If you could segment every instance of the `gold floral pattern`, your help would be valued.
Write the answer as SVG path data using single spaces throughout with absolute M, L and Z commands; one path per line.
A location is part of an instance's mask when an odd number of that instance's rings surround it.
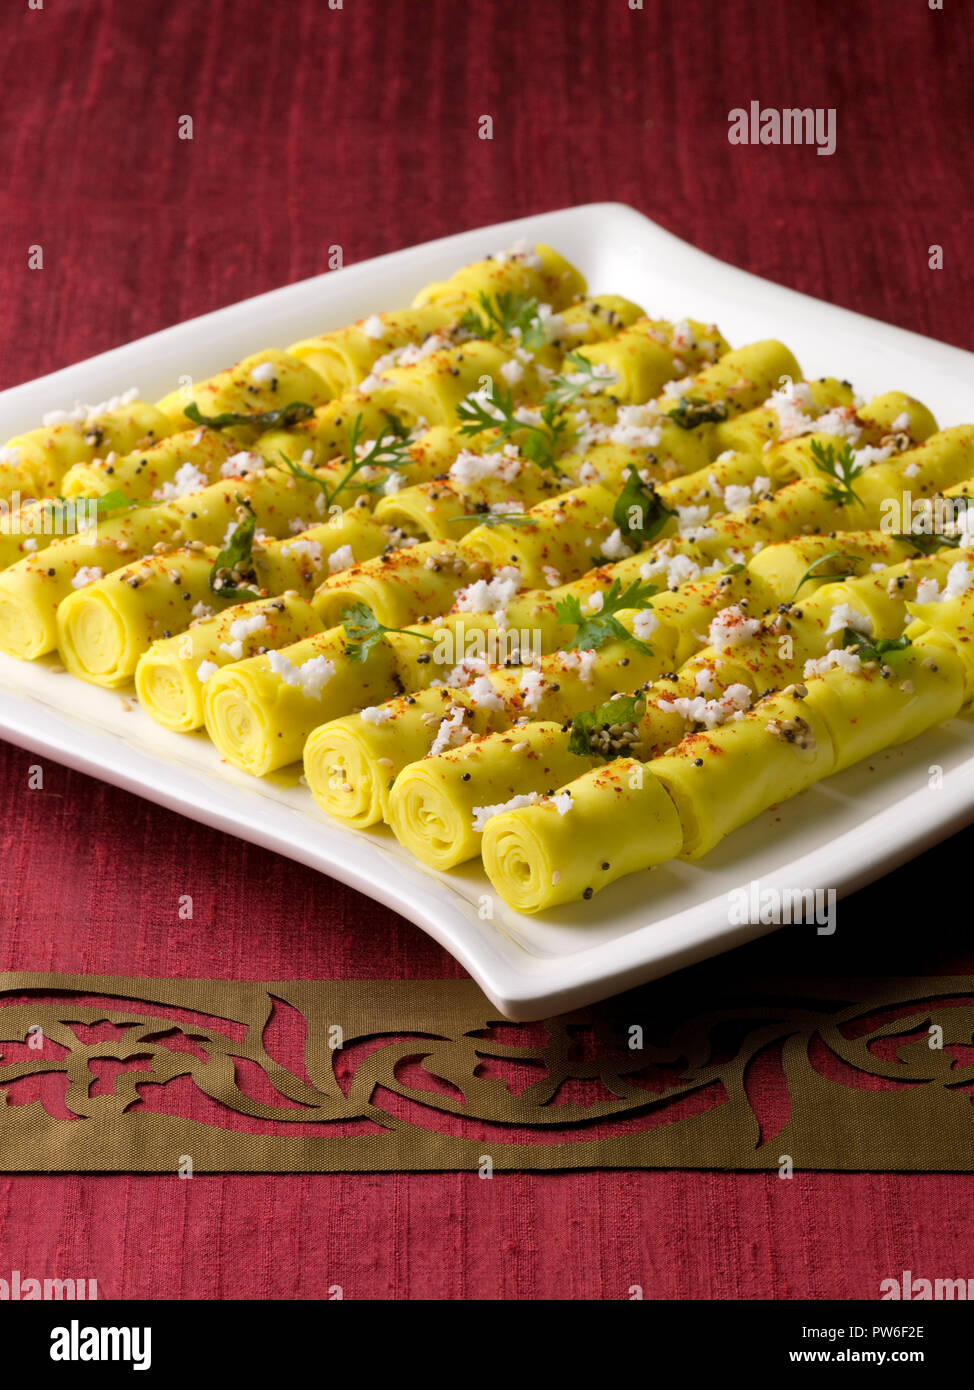
M 726 986 L 720 999 L 687 1002 L 662 984 L 537 1024 L 513 1024 L 499 1017 L 473 983 L 460 981 L 225 982 L 10 973 L 0 975 L 0 1171 L 175 1171 L 191 1159 L 193 1171 L 358 1171 L 495 1168 L 682 1167 L 774 1170 L 788 1159 L 795 1169 L 970 1171 L 974 1166 L 974 977 Z

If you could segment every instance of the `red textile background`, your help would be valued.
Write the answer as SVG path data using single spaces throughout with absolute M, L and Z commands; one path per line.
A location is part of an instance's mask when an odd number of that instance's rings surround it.
M 346 264 L 450 232 L 524 214 L 609 198 L 630 203 L 706 250 L 769 278 L 972 349 L 973 13 L 961 0 L 931 12 L 925 0 L 818 1 L 648 0 L 635 11 L 623 0 L 347 0 L 336 10 L 324 0 L 138 0 L 48 0 L 41 11 L 11 2 L 0 20 L 0 286 L 0 385 L 7 386 L 215 307 L 326 269 L 327 245 L 341 243 Z M 339 1283 L 348 1298 L 625 1298 L 632 1283 L 654 1298 L 876 1297 L 880 1280 L 904 1269 L 942 1276 L 971 1274 L 970 1177 L 799 1174 L 795 1178 L 675 1172 L 497 1176 L 438 1175 L 150 1178 L 0 1177 L 0 1274 L 97 1278 L 104 1297 L 314 1298 Z M 1 744 L 0 968 L 250 978 L 458 975 L 459 967 L 414 927 L 341 885 L 57 767 L 47 767 L 44 791 L 27 791 L 27 755 Z M 779 937 L 750 948 L 744 963 L 765 974 L 786 966 L 842 974 L 974 969 L 974 956 L 951 915 L 954 866 L 971 840 L 961 836 L 927 858 L 943 918 L 917 917 L 916 875 L 901 872 L 852 900 L 842 917 L 853 928 L 811 953 Z M 838 151 L 728 145 L 727 112 L 754 99 L 771 106 L 836 107 Z M 44 246 L 44 271 L 27 270 L 27 246 Z M 494 141 L 477 140 L 479 115 L 494 116 Z M 179 921 L 176 901 L 191 892 L 196 919 Z M 182 114 L 194 116 L 194 141 L 176 139 Z M 944 269 L 928 270 L 929 244 L 943 245 Z

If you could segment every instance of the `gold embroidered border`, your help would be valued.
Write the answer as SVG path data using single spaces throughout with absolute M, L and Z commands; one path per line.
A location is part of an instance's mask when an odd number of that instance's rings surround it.
M 178 1172 L 189 1161 L 194 1172 L 287 1172 L 485 1170 L 675 1167 L 748 1170 L 803 1169 L 886 1171 L 971 1171 L 974 1166 L 974 976 L 722 985 L 721 997 L 687 1001 L 669 981 L 536 1025 L 510 1024 L 466 981 L 292 981 L 259 983 L 7 972 L 0 975 L 0 1172 Z M 206 1118 L 145 1108 L 145 1098 L 177 1083 L 183 1112 L 204 1106 Z M 42 1080 L 56 1087 L 63 1115 L 56 1115 L 30 1092 Z M 279 1028 L 291 1042 L 282 1056 Z

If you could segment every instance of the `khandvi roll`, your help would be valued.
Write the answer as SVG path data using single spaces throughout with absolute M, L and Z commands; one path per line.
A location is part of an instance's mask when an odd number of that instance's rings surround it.
M 98 685 L 117 687 L 131 680 L 139 660 L 153 640 L 185 629 L 200 606 L 222 608 L 228 602 L 212 592 L 209 582 L 217 552 L 203 549 L 146 557 L 80 587 L 63 600 L 57 610 L 58 646 L 64 665 L 71 674 Z
M 629 549 L 621 540 L 611 520 L 615 499 L 610 491 L 599 484 L 589 484 L 538 504 L 527 514 L 530 519 L 519 525 L 502 521 L 494 527 L 478 526 L 460 541 L 460 549 L 466 556 L 497 568 L 511 564 L 519 569 L 523 586 L 538 587 L 545 583 L 546 571 L 554 571 L 564 582 L 579 576 L 594 564 L 608 558 L 618 558 Z
M 452 307 L 431 303 L 421 307 L 372 315 L 349 326 L 293 344 L 288 350 L 289 355 L 306 363 L 321 377 L 332 396 L 336 397 L 360 384 L 373 370 L 381 372 L 385 359 L 390 359 L 386 365 L 395 365 L 423 352 L 433 338 L 439 347 L 449 342 L 449 335 L 441 333 L 456 323 L 457 311 Z
M 263 466 L 262 460 L 243 451 L 237 451 L 233 442 L 220 432 L 200 428 L 173 434 L 149 448 L 139 449 L 120 457 L 112 453 L 103 458 L 73 465 L 64 476 L 60 490 L 65 497 L 95 497 L 117 491 L 134 501 L 153 500 L 165 501 L 197 491 L 227 475 L 238 476 Z
M 56 539 L 37 556 L 26 556 L 0 573 L 0 650 L 22 659 L 35 660 L 57 647 L 57 613 L 60 603 L 77 589 L 125 565 L 158 546 L 171 546 L 181 520 L 169 504 L 152 508 L 132 509 L 97 522 L 97 531 Z
M 252 417 L 282 410 L 289 405 L 300 404 L 316 407 L 326 402 L 330 394 L 323 380 L 308 364 L 278 349 L 268 349 L 245 358 L 234 366 L 205 381 L 182 386 L 159 401 L 156 407 L 180 429 L 187 429 L 202 422 L 185 412 L 193 404 L 202 420 L 215 419 L 227 414 Z M 258 428 L 238 419 L 234 424 L 255 436 Z
M 381 408 L 394 413 L 408 425 L 413 426 L 422 421 L 429 425 L 453 425 L 457 408 L 465 398 L 480 388 L 482 378 L 502 380 L 502 369 L 513 357 L 498 345 L 480 340 L 475 340 L 458 347 L 442 348 L 412 365 L 392 367 L 374 379 L 369 391 L 370 398 Z M 517 395 L 526 400 L 525 384 L 518 383 Z
M 924 442 L 866 470 L 852 485 L 872 523 L 878 525 L 900 512 L 904 502 L 904 493 L 915 499 L 926 498 L 974 476 L 974 426 L 962 425 L 943 430 L 929 436 Z
M 806 665 L 802 704 L 821 718 L 828 730 L 835 756 L 834 771 L 839 771 L 878 752 L 904 742 L 959 713 L 965 698 L 965 670 L 959 655 L 922 634 L 903 650 L 894 645 L 875 659 L 870 648 L 845 647 L 836 649 L 827 657 Z
M 142 655 L 154 640 L 182 632 L 202 610 L 218 611 L 236 599 L 240 585 L 232 584 L 224 596 L 220 579 L 214 577 L 219 552 L 196 542 L 195 547 L 147 557 L 82 586 L 60 603 L 57 615 L 60 653 L 69 672 L 94 683 L 115 687 L 129 682 Z M 285 540 L 262 542 L 239 556 L 242 586 L 250 583 L 271 595 L 292 591 L 311 596 L 324 569 L 353 564 L 352 546 L 374 554 L 382 548 L 386 535 L 371 517 L 356 511 L 337 517 L 338 526 L 328 523 Z M 321 629 L 317 620 L 312 631 Z
M 812 432 L 816 418 L 834 410 L 840 414 L 853 408 L 854 394 L 851 384 L 830 377 L 810 382 L 791 381 L 780 385 L 763 404 L 723 421 L 714 424 L 711 436 L 712 446 L 715 456 L 728 450 L 748 453 L 764 453 L 794 437 L 793 431 Z
M 486 733 L 504 713 L 475 703 L 468 691 L 440 686 L 404 695 L 321 725 L 310 733 L 304 752 L 304 771 L 309 788 L 317 803 L 332 816 L 361 829 L 387 819 L 389 799 L 394 780 L 406 765 Z
M 586 283 L 581 273 L 555 251 L 546 245 L 523 242 L 457 271 L 449 280 L 428 285 L 418 293 L 413 302 L 414 308 L 432 304 L 463 305 L 476 299 L 478 295 L 514 294 L 548 304 L 557 310 L 568 307 L 574 298 L 585 293 Z
M 44 426 L 14 437 L 0 448 L 0 499 L 15 502 L 15 506 L 31 498 L 44 498 L 56 493 L 65 474 L 72 466 L 114 454 L 123 455 L 138 447 L 147 448 L 175 431 L 177 426 L 153 405 L 133 399 L 129 392 L 125 396 L 96 407 L 79 406 L 75 411 L 52 411 Z
M 590 898 L 594 892 L 625 875 L 675 857 L 683 846 L 683 833 L 676 805 L 661 782 L 634 760 L 622 759 L 586 772 L 541 801 L 494 815 L 485 824 L 481 850 L 484 866 L 491 883 L 507 904 L 522 912 L 532 914 L 563 903 Z
M 327 510 L 322 504 L 325 496 L 314 481 L 292 476 L 285 471 L 267 470 L 253 473 L 239 479 L 228 478 L 195 492 L 176 498 L 165 504 L 177 519 L 184 539 L 216 546 L 225 544 L 236 525 L 241 504 L 246 503 L 253 513 L 259 531 L 273 538 L 284 538 L 306 530 L 322 519 Z
M 304 467 L 317 469 L 344 454 L 348 447 L 350 432 L 357 422 L 361 440 L 385 436 L 396 423 L 385 410 L 358 391 L 354 389 L 318 408 L 310 418 L 291 424 L 286 428 L 271 428 L 260 434 L 251 447 L 264 460 L 266 465 L 279 467 L 284 459 Z
M 204 715 L 207 732 L 223 757 L 238 768 L 260 777 L 299 759 L 311 730 L 354 709 L 380 704 L 396 694 L 392 653 L 382 641 L 369 648 L 362 661 L 349 656 L 343 627 L 336 627 L 284 648 L 236 662 L 209 676 L 204 685 Z
M 365 509 L 356 507 L 341 513 L 327 522 L 300 531 L 285 539 L 268 540 L 254 546 L 252 556 L 257 582 L 260 588 L 273 595 L 293 588 L 309 595 L 330 575 L 342 573 L 358 563 L 367 561 L 381 555 L 389 543 L 389 531 Z
M 918 578 L 915 595 L 904 604 L 920 633 L 926 631 L 941 639 L 957 652 L 965 668 L 969 693 L 974 690 L 974 555 L 969 551 L 959 556 L 956 551 L 948 551 L 946 556 L 940 557 L 942 567 L 940 574 L 925 574 Z
M 459 539 L 475 527 L 482 518 L 503 520 L 504 512 L 516 514 L 519 521 L 525 511 L 562 490 L 553 474 L 521 458 L 515 446 L 508 446 L 504 453 L 475 454 L 462 452 L 452 464 L 447 476 L 400 490 L 381 499 L 374 510 L 377 521 L 401 529 L 405 534 L 427 539 Z
M 291 646 L 323 630 L 309 602 L 296 593 L 284 593 L 276 597 L 232 606 L 213 616 L 208 603 L 197 605 L 192 611 L 198 615 L 183 633 L 155 639 L 137 662 L 134 679 L 138 700 L 155 721 L 176 732 L 190 733 L 204 724 L 203 687 L 211 675 L 224 666 L 270 650 Z
M 672 326 L 641 319 L 608 341 L 580 348 L 577 355 L 599 372 L 616 398 L 625 403 L 637 405 L 650 401 L 671 381 L 726 350 L 727 345 L 715 329 L 707 330 L 701 325 L 687 326 L 687 334 L 682 339 L 672 332 Z
M 370 560 L 324 581 L 312 601 L 326 627 L 340 624 L 344 612 L 355 603 L 365 604 L 384 627 L 397 628 L 450 607 L 457 592 L 466 586 L 486 578 L 489 571 L 481 561 L 464 553 L 457 544 L 449 541 L 431 541 Z
M 613 419 L 584 426 L 572 450 L 558 456 L 558 467 L 581 483 L 601 481 L 612 487 L 620 486 L 629 470 L 635 468 L 644 481 L 653 481 L 662 485 L 682 475 L 699 473 L 710 461 L 708 442 L 702 430 L 683 430 L 650 405 L 620 405 Z
M 716 729 L 690 735 L 675 748 L 647 765 L 652 775 L 662 783 L 674 800 L 683 829 L 682 857 L 699 858 L 733 830 L 776 803 L 788 799 L 830 773 L 835 768 L 835 753 L 826 722 L 797 695 L 779 694 L 763 700 L 740 720 L 729 722 Z
M 397 776 L 389 800 L 389 822 L 399 842 L 432 868 L 446 870 L 479 854 L 482 831 L 490 817 L 513 805 L 528 804 L 540 799 L 596 761 L 569 751 L 569 735 L 560 724 L 539 722 L 505 732 L 489 734 L 407 765 Z
M 739 413 L 757 408 L 770 394 L 783 375 L 795 379 L 801 376 L 798 364 L 787 347 L 776 340 L 765 340 L 723 353 L 718 360 L 689 379 L 675 383 L 666 392 L 666 408 L 683 428 L 692 428 L 697 424 L 717 422 Z
M 808 597 L 809 593 L 826 581 L 861 576 L 873 567 L 884 568 L 908 559 L 912 551 L 909 542 L 880 531 L 835 532 L 832 536 L 818 534 L 803 536 L 793 541 L 767 545 L 748 562 L 748 570 L 751 576 L 764 582 L 780 601 Z

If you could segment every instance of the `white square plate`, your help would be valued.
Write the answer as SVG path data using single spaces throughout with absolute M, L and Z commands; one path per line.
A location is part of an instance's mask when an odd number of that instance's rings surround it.
M 586 1004 L 774 929 L 730 924 L 727 893 L 757 879 L 763 887 L 855 889 L 974 819 L 974 741 L 966 721 L 954 721 L 921 739 L 825 782 L 739 831 L 697 865 L 677 863 L 617 882 L 592 901 L 530 919 L 512 912 L 495 898 L 479 866 L 442 876 L 419 867 L 387 831 L 355 833 L 325 819 L 295 776 L 259 782 L 224 765 L 205 737 L 174 735 L 156 725 L 133 703 L 49 669 L 0 657 L 0 733 L 11 741 L 335 876 L 394 908 L 428 932 L 461 962 L 504 1015 L 525 1021 Z M 864 396 L 899 387 L 924 400 L 944 427 L 970 418 L 973 355 L 774 285 L 706 256 L 622 204 L 593 204 L 464 233 L 307 280 L 182 324 L 1 394 L 0 440 L 37 425 L 45 412 L 80 400 L 100 400 L 134 386 L 150 401 L 175 388 L 182 373 L 203 378 L 257 349 L 289 343 L 383 309 L 407 304 L 421 286 L 522 237 L 551 244 L 583 271 L 593 292 L 626 294 L 657 316 L 715 321 L 734 345 L 774 335 L 789 344 L 809 377 L 829 374 L 850 379 Z M 927 770 L 943 768 L 942 786 Z

